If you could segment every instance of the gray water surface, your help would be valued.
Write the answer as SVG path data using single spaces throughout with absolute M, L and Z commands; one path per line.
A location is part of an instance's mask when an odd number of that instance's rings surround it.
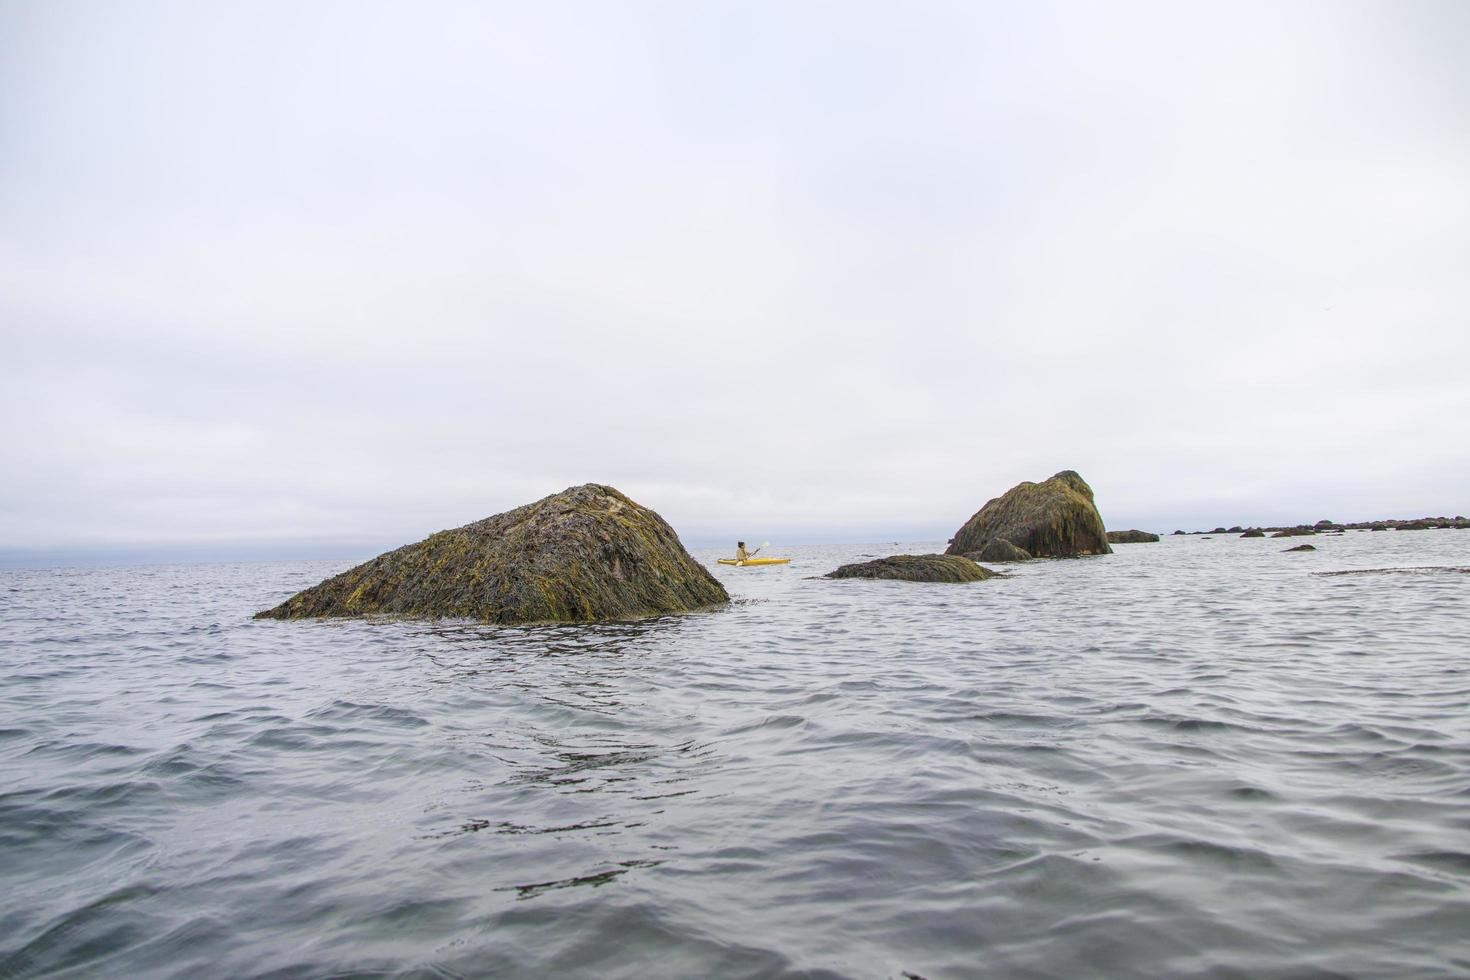
M 1319 571 L 1470 564 L 1470 530 L 1317 536 L 1317 553 L 1283 554 L 1303 539 L 1171 538 L 1099 558 L 1023 564 L 1012 578 L 962 585 L 811 579 L 843 562 L 936 545 L 793 548 L 790 567 L 713 569 L 738 600 L 726 611 L 611 625 L 504 629 L 458 623 L 254 622 L 248 617 L 351 562 L 0 571 L 0 980 L 40 976 L 216 977 L 417 976 L 757 977 L 1444 976 L 1470 974 L 1470 573 L 1319 575 Z

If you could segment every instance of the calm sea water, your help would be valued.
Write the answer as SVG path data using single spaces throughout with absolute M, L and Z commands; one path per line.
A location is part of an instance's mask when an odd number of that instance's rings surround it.
M 1470 564 L 1470 530 L 1319 536 L 1316 554 L 1283 554 L 1296 540 L 1168 538 L 1101 558 L 1024 564 L 1011 579 L 955 586 L 811 579 L 847 560 L 935 546 L 797 548 L 788 568 L 714 569 L 738 601 L 721 612 L 605 626 L 502 629 L 449 623 L 251 622 L 249 615 L 350 564 L 326 562 L 0 572 L 0 976 L 251 977 L 383 976 L 808 977 L 1348 976 L 1423 977 L 1470 974 L 1470 574 L 1443 571 L 1320 576 L 1317 571 Z

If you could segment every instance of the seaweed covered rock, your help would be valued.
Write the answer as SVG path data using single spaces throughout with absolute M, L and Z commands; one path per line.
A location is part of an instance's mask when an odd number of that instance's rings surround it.
M 1091 487 L 1075 472 L 1067 469 L 1040 483 L 1024 482 L 988 502 L 956 533 L 946 553 L 954 556 L 982 552 L 993 539 L 1003 539 L 1037 557 L 1066 557 L 1111 553 L 1102 519 L 1096 508 Z
M 1025 550 L 1020 548 L 1003 538 L 994 538 L 985 547 L 978 552 L 969 553 L 965 557 L 978 562 L 1009 562 L 1030 560 L 1033 556 Z
M 1285 549 L 1285 553 L 1300 552 L 1306 552 L 1318 550 L 1312 544 L 1303 544 L 1291 548 Z
M 926 555 L 895 555 L 866 562 L 844 565 L 824 577 L 838 579 L 848 578 L 887 579 L 921 582 L 952 582 L 956 583 L 980 581 L 994 577 L 1000 574 L 978 565 L 970 559 L 961 556 L 930 554 Z
M 686 552 L 674 531 L 661 517 L 610 487 L 589 483 L 459 528 L 441 531 L 419 542 L 386 553 L 304 591 L 255 618 L 292 619 L 314 617 L 375 615 L 470 618 L 492 623 L 583 622 L 681 612 L 728 602 L 728 594 L 715 578 Z
M 1106 540 L 1110 543 L 1147 543 L 1158 542 L 1161 537 L 1157 534 L 1136 529 L 1120 531 L 1106 531 Z

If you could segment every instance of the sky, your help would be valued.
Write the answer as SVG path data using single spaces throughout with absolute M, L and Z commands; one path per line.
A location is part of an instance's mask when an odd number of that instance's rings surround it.
M 1091 483 L 1108 527 L 1151 530 L 1470 513 L 1470 2 L 998 3 L 459 3 L 2 0 L 0 37 L 0 561 L 63 556 L 185 558 L 362 557 L 590 481 L 609 483 L 663 514 L 687 542 L 941 540 L 1008 486 L 1075 468 Z

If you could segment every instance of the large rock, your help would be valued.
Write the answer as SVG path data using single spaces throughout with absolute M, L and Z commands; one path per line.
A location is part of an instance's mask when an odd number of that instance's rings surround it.
M 965 557 L 978 562 L 1009 562 L 1030 560 L 1033 556 L 1027 551 L 1016 546 L 1004 538 L 993 538 L 981 551 L 969 553 Z
M 574 622 L 628 618 L 685 611 L 727 602 L 728 594 L 715 578 L 686 552 L 671 527 L 653 511 L 641 506 L 611 487 L 589 483 L 459 528 L 439 532 L 422 541 L 391 551 L 304 591 L 255 618 L 295 619 L 311 617 L 376 615 L 469 618 L 491 623 Z
M 983 568 L 970 559 L 960 556 L 931 554 L 927 555 L 897 555 L 865 562 L 845 565 L 828 574 L 826 578 L 841 579 L 845 578 L 890 579 L 921 582 L 974 582 L 996 577 L 999 573 Z
M 1059 473 L 1041 483 L 1024 482 L 985 504 L 955 535 L 946 553 L 957 556 L 981 551 L 994 539 L 1001 538 L 1037 557 L 1065 557 L 1111 553 L 1103 523 L 1095 505 L 1091 488 L 1076 472 L 1068 470 Z
M 1151 543 L 1160 541 L 1160 535 L 1135 529 L 1120 531 L 1106 531 L 1106 540 L 1110 543 Z

